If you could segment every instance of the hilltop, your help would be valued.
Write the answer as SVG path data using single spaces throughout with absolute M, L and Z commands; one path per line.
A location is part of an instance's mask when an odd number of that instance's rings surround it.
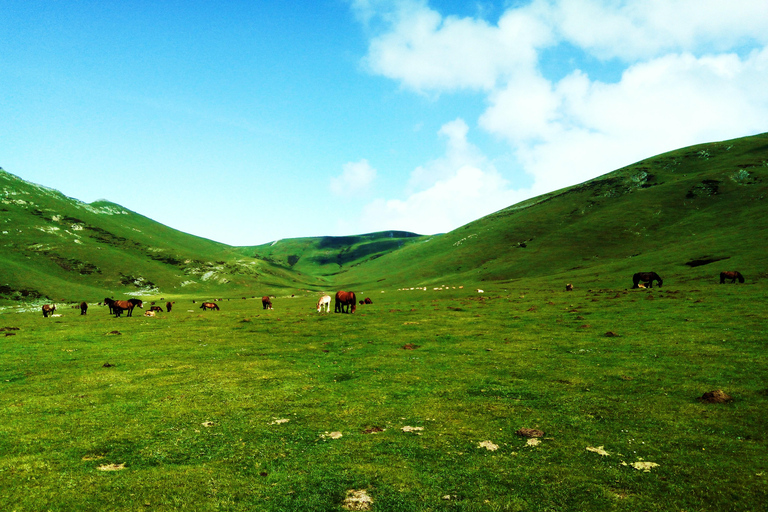
M 763 247 L 768 226 L 768 133 L 721 142 L 702 144 L 651 157 L 589 181 L 516 204 L 445 234 L 428 236 L 392 231 L 353 236 L 287 239 L 257 246 L 233 247 L 177 231 L 106 200 L 87 204 L 0 170 L 0 209 L 3 215 L 0 230 L 0 300 L 99 300 L 104 296 L 128 293 L 148 295 L 255 295 L 279 291 L 369 287 L 395 288 L 424 285 L 496 283 L 504 287 L 518 280 L 543 279 L 555 287 L 572 280 L 589 286 L 628 287 L 628 276 L 637 271 L 655 270 L 665 278 L 665 285 L 709 281 L 722 269 L 739 269 L 751 282 L 765 275 L 767 262 Z

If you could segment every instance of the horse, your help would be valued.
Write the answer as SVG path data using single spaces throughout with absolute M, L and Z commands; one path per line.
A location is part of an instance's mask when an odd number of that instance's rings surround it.
M 661 288 L 663 282 L 660 276 L 655 272 L 640 272 L 633 275 L 633 288 L 639 288 L 638 283 L 642 282 L 646 283 L 646 288 L 652 288 L 654 279 L 658 283 L 658 287 Z
M 171 312 L 172 308 L 172 304 L 171 302 L 167 302 L 166 305 L 166 310 L 167 312 Z
M 216 310 L 220 310 L 220 309 L 217 304 L 209 302 L 203 302 L 200 308 L 204 310 L 209 310 L 207 309 Z
M 114 312 L 116 318 L 121 316 L 123 311 L 127 311 L 127 317 L 131 317 L 134 309 L 137 306 L 143 309 L 143 302 L 138 299 L 133 298 L 126 301 L 112 301 L 111 308 Z
M 109 309 L 109 313 L 112 314 L 114 313 L 113 308 L 114 300 L 110 298 L 105 298 L 103 301 L 103 303 L 107 305 Z
M 366 297 L 363 302 L 365 303 L 363 304 L 373 304 L 373 302 L 370 298 Z
M 269 309 L 273 309 L 273 307 L 269 296 L 263 296 L 261 300 L 262 302 L 263 308 L 264 310 Z
M 79 307 L 81 311 L 81 315 L 85 315 L 87 313 L 88 305 L 86 302 L 81 302 L 79 306 Z
M 158 306 L 151 306 L 149 311 L 152 312 L 163 312 L 163 311 L 162 307 Z
M 52 315 L 53 313 L 56 309 L 55 305 L 51 305 L 47 304 L 42 306 L 42 312 L 45 319 L 49 316 L 47 315 Z
M 741 273 L 737 271 L 725 271 L 720 273 L 720 284 L 724 284 L 727 279 L 730 279 L 730 282 L 733 283 L 738 279 L 739 283 L 744 283 L 745 279 Z
M 566 284 L 566 291 L 573 291 L 573 285 L 571 283 L 567 283 L 569 284 Z
M 335 312 L 348 313 L 350 312 L 353 313 L 356 311 L 356 297 L 354 292 L 338 291 L 335 296 Z M 344 310 L 345 305 L 347 310 Z M 349 310 L 351 305 L 351 311 Z
M 317 309 L 318 313 L 322 312 L 323 308 L 325 308 L 326 313 L 329 313 L 330 311 L 331 296 L 327 295 L 323 295 L 318 301 L 317 305 Z

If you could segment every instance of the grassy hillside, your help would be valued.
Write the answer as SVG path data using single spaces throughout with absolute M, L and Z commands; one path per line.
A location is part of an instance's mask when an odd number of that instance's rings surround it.
M 54 190 L 29 183 L 0 169 L 0 266 L 0 299 L 12 300 L 44 298 L 67 300 L 94 300 L 107 294 L 128 293 L 219 293 L 233 288 L 244 289 L 295 284 L 294 274 L 266 262 L 244 257 L 232 247 L 174 230 L 115 204 L 101 201 L 87 204 L 65 196 Z
M 384 286 L 395 287 L 425 284 L 478 284 L 489 281 L 502 283 L 536 277 L 550 279 L 558 286 L 572 280 L 588 286 L 631 287 L 631 275 L 637 271 L 655 270 L 670 284 L 715 279 L 721 270 L 736 268 L 752 280 L 765 276 L 768 260 L 764 249 L 768 227 L 768 133 L 729 141 L 698 145 L 649 158 L 587 182 L 514 205 L 444 235 L 420 238 L 405 248 L 355 268 L 338 278 L 349 286 L 371 284 L 373 275 Z

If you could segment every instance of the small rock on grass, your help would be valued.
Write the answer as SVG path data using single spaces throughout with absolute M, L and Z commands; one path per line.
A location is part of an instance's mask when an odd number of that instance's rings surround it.
M 522 437 L 535 438 L 539 438 L 544 437 L 544 432 L 540 430 L 536 429 L 528 428 L 522 428 L 515 432 L 515 434 Z
M 704 393 L 698 400 L 704 403 L 725 403 L 733 401 L 732 397 L 721 390 L 718 389 Z

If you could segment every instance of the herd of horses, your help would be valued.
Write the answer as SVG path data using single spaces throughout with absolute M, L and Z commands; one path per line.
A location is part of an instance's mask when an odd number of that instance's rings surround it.
M 120 317 L 125 311 L 127 317 L 131 317 L 135 307 L 143 308 L 143 301 L 133 298 L 126 300 L 114 300 L 110 298 L 105 298 L 103 303 L 109 307 L 110 314 Z M 335 305 L 334 312 L 339 313 L 355 313 L 357 305 L 357 299 L 354 292 L 340 291 L 335 294 Z M 662 278 L 655 272 L 638 272 L 633 275 L 632 280 L 633 284 L 632 288 L 652 288 L 654 281 L 660 289 L 663 283 Z M 726 281 L 744 283 L 746 278 L 738 271 L 725 271 L 720 273 L 720 284 L 724 284 Z M 324 294 L 317 303 L 317 311 L 329 313 L 332 297 Z M 42 308 L 43 317 L 47 317 L 55 312 L 56 308 L 54 304 L 44 304 Z M 219 306 L 213 302 L 205 302 L 199 307 L 204 310 L 220 310 Z M 274 309 L 269 296 L 265 296 L 261 298 L 263 309 Z M 82 315 L 86 314 L 88 307 L 87 302 L 81 302 L 79 306 Z M 373 303 L 371 299 L 367 297 L 359 301 L 360 305 Z M 163 311 L 160 306 L 151 306 L 150 311 Z M 172 310 L 172 302 L 167 302 L 166 307 L 168 313 Z M 569 283 L 566 287 L 566 291 L 573 291 L 573 285 Z

